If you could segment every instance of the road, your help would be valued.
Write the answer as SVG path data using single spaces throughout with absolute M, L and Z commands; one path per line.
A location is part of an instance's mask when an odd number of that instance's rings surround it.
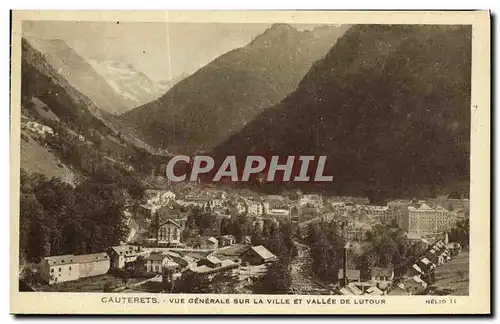
M 136 292 L 145 292 L 139 288 L 148 282 L 162 282 L 162 275 L 159 274 L 151 278 L 133 284 L 128 286 L 118 288 L 113 291 L 114 292 L 121 292 L 125 293 Z
M 290 288 L 291 292 L 295 294 L 318 295 L 329 295 L 330 291 L 327 287 L 316 279 L 315 279 L 310 267 L 312 263 L 310 253 L 310 248 L 306 245 L 296 241 L 294 241 L 297 248 L 298 254 L 291 262 L 291 273 L 292 283 Z

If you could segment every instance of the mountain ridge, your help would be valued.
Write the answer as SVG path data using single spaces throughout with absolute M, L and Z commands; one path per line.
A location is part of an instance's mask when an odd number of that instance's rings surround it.
M 111 86 L 106 79 L 93 68 L 91 64 L 81 56 L 65 42 L 60 39 L 50 39 L 28 36 L 23 38 L 41 53 L 55 69 L 60 74 L 65 77 L 68 82 L 91 100 L 101 109 L 113 114 L 121 114 L 130 104 L 119 95 Z
M 425 196 L 447 187 L 468 183 L 470 144 L 470 90 L 471 30 L 466 27 L 440 26 L 391 26 L 357 25 L 348 30 L 322 60 L 315 63 L 300 82 L 296 90 L 279 103 L 263 112 L 239 132 L 231 137 L 211 153 L 216 156 L 236 155 L 242 158 L 248 155 L 326 155 L 328 159 L 326 173 L 334 176 L 334 182 L 325 186 L 339 194 L 377 196 Z M 461 185 L 459 189 L 468 196 L 468 187 Z M 280 188 L 285 184 L 269 184 Z M 318 184 L 306 184 L 303 186 L 318 186 Z
M 322 57 L 347 27 L 330 27 L 322 31 L 320 36 L 316 37 L 312 31 L 299 31 L 290 26 L 275 25 L 254 39 L 246 46 L 225 53 L 178 83 L 159 99 L 123 114 L 121 118 L 129 124 L 135 124 L 146 134 L 147 140 L 157 146 L 168 148 L 182 152 L 191 152 L 209 149 L 215 146 L 233 133 L 239 130 L 261 111 L 278 102 L 293 90 L 314 61 Z

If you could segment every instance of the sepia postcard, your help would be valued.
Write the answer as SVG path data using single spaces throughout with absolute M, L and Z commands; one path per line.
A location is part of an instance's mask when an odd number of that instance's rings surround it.
M 12 12 L 11 67 L 11 297 L 10 312 L 16 314 L 490 314 L 490 13 L 486 11 L 411 12 L 327 11 L 16 11 Z

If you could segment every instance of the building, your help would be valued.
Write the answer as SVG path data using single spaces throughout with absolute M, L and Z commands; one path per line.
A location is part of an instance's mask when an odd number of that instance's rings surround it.
M 234 245 L 236 242 L 236 240 L 234 236 L 229 234 L 230 235 L 224 235 L 219 237 L 219 246 L 221 247 Z
M 159 224 L 158 228 L 157 237 L 157 241 L 159 245 L 174 244 L 179 244 L 181 239 L 181 226 L 173 220 L 169 219 L 168 220 Z
M 201 259 L 197 262 L 197 266 L 206 266 L 210 268 L 214 268 L 221 267 L 222 265 L 222 261 L 216 257 L 212 255 L 210 255 L 206 257 Z
M 37 133 L 41 135 L 45 135 L 47 134 L 54 135 L 54 132 L 52 128 L 48 126 L 41 124 L 38 123 L 34 121 L 30 121 L 26 123 L 23 128 L 27 129 L 32 132 Z
M 205 208 L 210 207 L 211 202 L 210 204 L 211 198 L 209 197 L 203 196 L 197 197 L 199 196 L 187 196 L 182 200 L 177 200 L 178 203 L 182 206 L 188 206 L 201 208 Z
M 440 206 L 433 208 L 424 203 L 418 209 L 412 206 L 408 207 L 408 213 L 407 218 L 402 222 L 402 226 L 405 231 L 407 231 L 409 236 L 422 236 L 434 233 L 449 231 L 456 225 L 456 218 L 453 213 Z
M 96 253 L 92 254 L 78 255 L 77 257 L 77 261 L 79 264 L 79 274 L 80 278 L 89 277 L 100 275 L 104 274 L 108 272 L 110 268 L 110 259 L 108 253 Z
M 455 242 L 450 242 L 452 243 L 448 243 L 446 247 L 450 252 L 451 256 L 455 256 L 459 254 L 461 252 L 462 248 L 460 244 Z
M 369 198 L 365 197 L 361 197 L 343 196 L 335 196 L 330 198 L 329 199 L 330 202 L 345 202 L 347 206 L 348 205 L 367 205 L 370 203 Z
M 436 205 L 445 207 L 448 211 L 453 211 L 461 209 L 469 210 L 470 208 L 470 203 L 469 199 L 451 199 L 443 197 L 439 197 L 437 198 L 433 198 L 427 199 L 428 203 L 432 205 Z
M 423 292 L 427 287 L 427 283 L 424 281 L 418 276 L 414 276 L 412 277 L 407 279 L 403 281 L 399 287 L 401 289 L 409 295 L 417 295 Z M 390 293 L 389 291 L 389 295 L 393 295 Z
M 72 254 L 48 257 L 43 258 L 39 266 L 40 270 L 40 274 L 43 280 L 50 284 L 76 280 L 82 278 L 95 276 L 104 274 L 108 272 L 110 268 L 110 259 L 107 253 L 93 253 L 95 254 L 75 255 Z
M 248 214 L 250 215 L 259 216 L 263 214 L 264 212 L 264 207 L 262 203 L 257 201 L 252 201 L 246 200 L 247 204 Z
M 108 249 L 108 254 L 110 258 L 111 268 L 116 269 L 123 269 L 133 265 L 139 255 L 143 254 L 143 252 L 139 246 L 123 245 L 115 246 Z
M 374 267 L 371 270 L 371 281 L 377 284 L 380 288 L 384 288 L 387 287 L 392 284 L 394 277 L 394 269 L 390 268 L 386 268 Z
M 162 253 L 152 252 L 148 256 L 144 258 L 144 266 L 146 271 L 152 273 L 156 273 L 160 274 L 164 273 L 166 269 L 173 270 L 179 269 L 182 267 L 178 263 L 173 260 L 168 256 Z
M 253 246 L 246 251 L 241 255 L 241 259 L 244 260 L 250 264 L 255 265 L 259 265 L 261 264 L 273 262 L 277 260 L 277 257 L 262 245 L 258 245 L 260 246 Z
M 279 217 L 283 218 L 284 217 L 289 217 L 290 215 L 290 210 L 288 209 L 269 209 L 269 211 L 267 213 L 268 216 Z
M 214 249 L 218 248 L 219 244 L 219 242 L 215 237 L 211 236 L 201 236 L 198 241 L 198 245 L 197 243 L 198 248 L 203 249 Z
M 349 221 L 345 230 L 346 239 L 349 241 L 362 241 L 366 239 L 367 237 L 367 233 L 373 228 L 368 224 L 352 220 L 350 221 Z
M 171 220 L 180 225 L 181 231 L 185 230 L 188 219 L 188 212 L 183 212 L 174 206 L 170 204 L 159 207 L 156 209 L 155 214 L 158 223 L 163 223 L 170 219 Z
M 323 207 L 323 199 L 320 195 L 312 194 L 305 194 L 299 196 L 298 204 L 301 206 L 307 206 L 320 208 Z
M 210 285 L 212 279 L 218 274 L 228 274 L 232 276 L 237 276 L 239 264 L 233 261 L 228 259 L 220 261 L 216 257 L 214 260 L 216 259 L 220 262 L 212 262 L 204 259 L 200 260 L 198 264 L 189 266 L 187 270 L 182 273 L 182 277 L 190 281 L 194 280 L 198 282 L 203 282 Z

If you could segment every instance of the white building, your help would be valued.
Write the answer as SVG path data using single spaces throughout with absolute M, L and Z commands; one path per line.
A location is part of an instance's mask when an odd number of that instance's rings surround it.
M 43 258 L 39 265 L 40 273 L 43 280 L 50 284 L 52 284 L 76 280 L 82 278 L 100 275 L 107 273 L 110 268 L 110 259 L 107 253 L 93 253 L 95 254 L 75 255 L 72 254 L 47 257 Z
M 312 194 L 307 194 L 299 196 L 299 201 L 298 201 L 300 206 L 311 206 L 320 208 L 323 207 L 323 199 L 320 195 Z

